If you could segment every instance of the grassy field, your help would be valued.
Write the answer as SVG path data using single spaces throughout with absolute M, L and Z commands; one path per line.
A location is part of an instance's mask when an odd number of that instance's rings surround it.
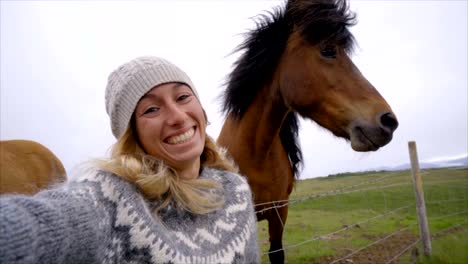
M 341 263 L 386 263 L 394 259 L 394 263 L 468 263 L 468 169 L 448 169 L 421 170 L 433 251 L 430 258 L 424 257 L 421 243 L 402 254 L 406 248 L 419 239 L 411 171 L 385 172 L 373 172 L 357 174 L 345 174 L 298 181 L 290 199 L 289 212 L 282 243 L 286 249 L 286 263 Z M 267 221 L 261 221 L 258 226 L 259 238 L 262 253 L 266 253 L 269 247 Z M 269 263 L 268 256 L 264 255 L 261 263 Z

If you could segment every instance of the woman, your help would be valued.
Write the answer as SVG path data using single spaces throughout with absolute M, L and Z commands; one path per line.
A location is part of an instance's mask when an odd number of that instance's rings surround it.
M 33 197 L 19 196 L 5 196 L 0 199 L 0 263 L 255 263 L 259 262 L 255 217 L 250 189 L 245 179 L 237 174 L 234 166 L 217 147 L 212 138 L 206 135 L 207 119 L 194 86 L 187 75 L 180 69 L 168 61 L 158 57 L 139 57 L 117 68 L 109 77 L 105 99 L 113 134 L 118 139 L 113 147 L 110 159 L 95 161 L 96 165 L 77 179 L 58 188 L 41 192 Z

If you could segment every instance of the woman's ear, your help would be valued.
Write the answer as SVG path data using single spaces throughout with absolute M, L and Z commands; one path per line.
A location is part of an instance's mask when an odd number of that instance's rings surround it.
M 207 126 L 211 124 L 208 120 L 208 118 L 205 110 L 203 108 L 204 119 L 205 117 L 205 122 Z

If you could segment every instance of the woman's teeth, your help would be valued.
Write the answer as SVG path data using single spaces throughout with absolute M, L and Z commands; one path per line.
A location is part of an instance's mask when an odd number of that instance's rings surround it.
M 188 141 L 194 134 L 194 128 L 191 128 L 191 129 L 184 133 L 180 135 L 171 137 L 167 140 L 169 144 L 173 144 L 173 145 L 182 143 Z

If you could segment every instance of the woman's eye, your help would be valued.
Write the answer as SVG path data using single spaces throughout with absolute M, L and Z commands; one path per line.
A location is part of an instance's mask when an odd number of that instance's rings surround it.
M 181 101 L 185 100 L 191 96 L 189 94 L 185 94 L 183 95 L 182 95 L 177 98 L 179 100 L 177 101 Z
M 156 107 L 152 107 L 148 108 L 148 109 L 144 111 L 144 114 L 154 113 L 158 111 L 160 109 Z
M 329 45 L 322 48 L 321 48 L 320 52 L 322 56 L 328 58 L 335 59 L 337 54 L 337 51 L 335 46 L 334 46 Z

